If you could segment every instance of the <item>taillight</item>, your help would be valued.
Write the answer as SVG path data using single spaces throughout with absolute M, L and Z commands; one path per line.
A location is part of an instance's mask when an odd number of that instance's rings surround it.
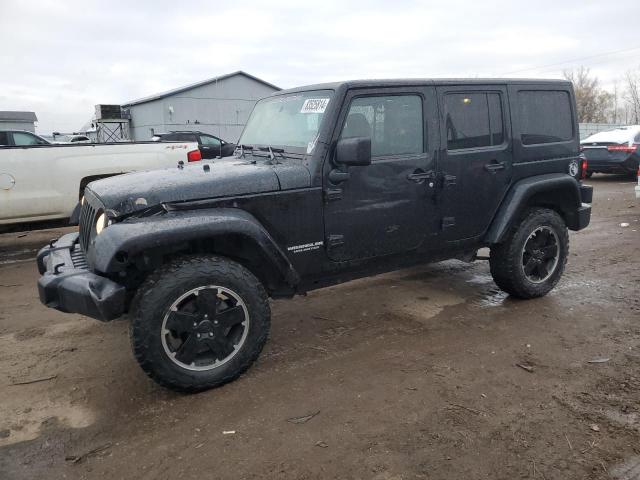
M 609 145 L 607 148 L 608 151 L 613 152 L 621 152 L 628 153 L 630 154 L 635 152 L 637 148 L 636 146 L 622 145 Z
M 584 181 L 587 177 L 588 160 L 584 157 L 582 157 L 581 164 L 581 173 L 580 178 Z
M 202 160 L 202 156 L 200 150 L 194 150 L 187 153 L 187 158 L 188 162 L 193 162 Z

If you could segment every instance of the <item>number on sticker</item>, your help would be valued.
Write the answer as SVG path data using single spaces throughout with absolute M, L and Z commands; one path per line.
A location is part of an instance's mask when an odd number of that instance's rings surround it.
M 330 99 L 328 98 L 322 98 L 314 99 L 310 98 L 305 100 L 301 109 L 301 113 L 324 113 L 326 109 Z

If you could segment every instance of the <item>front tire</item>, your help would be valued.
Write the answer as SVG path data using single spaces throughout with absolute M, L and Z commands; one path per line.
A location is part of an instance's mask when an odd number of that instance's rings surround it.
M 267 339 L 270 326 L 270 310 L 266 291 L 258 279 L 243 266 L 224 257 L 212 256 L 181 257 L 164 266 L 149 276 L 139 289 L 133 302 L 130 335 L 134 355 L 144 372 L 160 385 L 178 391 L 191 393 L 220 386 L 235 379 L 245 372 L 258 357 Z
M 503 242 L 491 247 L 490 262 L 491 273 L 496 284 L 503 290 L 515 297 L 525 299 L 544 296 L 556 286 L 564 270 L 568 255 L 569 243 L 567 228 L 561 216 L 553 210 L 542 208 L 532 208 L 526 212 L 520 223 L 511 227 Z

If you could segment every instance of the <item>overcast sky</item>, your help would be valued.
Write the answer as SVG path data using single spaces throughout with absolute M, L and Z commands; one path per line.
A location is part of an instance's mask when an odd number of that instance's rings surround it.
M 608 87 L 627 70 L 640 67 L 640 0 L 581 1 L 567 0 L 539 1 L 384 1 L 364 2 L 347 0 L 312 2 L 301 0 L 216 1 L 120 0 L 99 1 L 0 0 L 0 110 L 34 110 L 39 118 L 37 132 L 75 131 L 91 118 L 96 103 L 120 103 L 237 70 L 243 70 L 284 88 L 318 82 L 359 78 L 517 76 L 554 78 L 561 76 L 563 70 L 585 65 Z

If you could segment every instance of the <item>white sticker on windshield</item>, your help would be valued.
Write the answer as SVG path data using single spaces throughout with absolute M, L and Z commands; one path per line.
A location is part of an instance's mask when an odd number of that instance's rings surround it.
M 302 106 L 300 113 L 324 113 L 326 109 L 330 99 L 328 98 L 320 98 L 314 99 L 310 98 L 306 99 Z

